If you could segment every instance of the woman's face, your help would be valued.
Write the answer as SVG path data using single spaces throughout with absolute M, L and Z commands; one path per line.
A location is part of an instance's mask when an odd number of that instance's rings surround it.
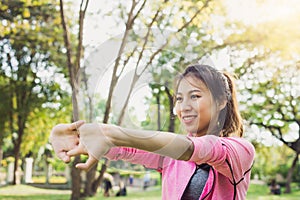
M 203 82 L 193 76 L 186 76 L 179 83 L 177 92 L 176 97 L 176 103 L 175 107 L 177 115 L 187 132 L 191 133 L 195 136 L 201 136 L 205 135 L 209 129 L 211 120 L 214 115 L 215 111 L 216 111 L 215 106 L 212 100 L 212 96 L 209 90 Z

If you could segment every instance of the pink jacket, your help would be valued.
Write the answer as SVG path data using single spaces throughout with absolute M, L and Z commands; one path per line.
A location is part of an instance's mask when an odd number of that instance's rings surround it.
M 196 168 L 196 164 L 206 163 L 212 166 L 209 172 L 208 180 L 199 199 L 212 200 L 241 200 L 245 199 L 250 179 L 250 173 L 254 158 L 255 150 L 251 143 L 242 138 L 230 137 L 219 137 L 210 135 L 199 137 L 190 137 L 190 138 L 194 144 L 194 151 L 189 161 L 183 161 L 177 160 L 133 148 L 113 147 L 106 155 L 107 158 L 113 160 L 123 159 L 122 160 L 137 164 L 141 164 L 148 168 L 152 168 L 162 172 L 162 200 L 180 200 L 188 183 Z

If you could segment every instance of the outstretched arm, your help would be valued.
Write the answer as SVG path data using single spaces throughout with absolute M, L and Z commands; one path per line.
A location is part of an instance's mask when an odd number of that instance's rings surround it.
M 103 156 L 108 152 L 111 147 L 130 147 L 156 153 L 165 156 L 180 160 L 188 160 L 191 156 L 193 152 L 194 147 L 192 142 L 189 138 L 185 136 L 167 132 L 154 131 L 136 130 L 119 127 L 120 126 L 92 123 L 94 124 L 86 124 L 82 125 L 79 129 L 80 137 L 80 141 L 79 145 L 71 150 L 66 154 L 69 156 L 74 156 L 80 154 L 88 154 L 89 157 L 86 163 L 81 163 L 76 166 L 81 169 L 87 170 Z

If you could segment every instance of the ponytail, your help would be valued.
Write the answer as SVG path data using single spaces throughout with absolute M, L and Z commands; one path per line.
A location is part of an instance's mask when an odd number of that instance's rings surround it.
M 231 98 L 227 98 L 227 106 L 226 104 L 227 109 L 223 109 L 221 112 L 226 112 L 225 115 L 225 119 L 222 131 L 221 136 L 226 137 L 236 135 L 234 136 L 242 137 L 243 135 L 244 130 L 241 116 L 238 108 L 238 104 L 237 99 L 236 90 L 234 82 L 234 78 L 229 74 L 223 71 L 223 75 L 226 77 L 229 88 L 231 94 Z M 220 112 L 219 118 L 222 117 Z

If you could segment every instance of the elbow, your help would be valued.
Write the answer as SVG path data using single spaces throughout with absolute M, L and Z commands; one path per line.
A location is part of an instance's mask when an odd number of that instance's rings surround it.
M 186 161 L 190 160 L 190 159 L 194 152 L 194 144 L 189 138 L 188 140 L 188 144 L 189 142 L 188 148 L 186 150 L 179 159 L 180 160 L 182 160 Z

